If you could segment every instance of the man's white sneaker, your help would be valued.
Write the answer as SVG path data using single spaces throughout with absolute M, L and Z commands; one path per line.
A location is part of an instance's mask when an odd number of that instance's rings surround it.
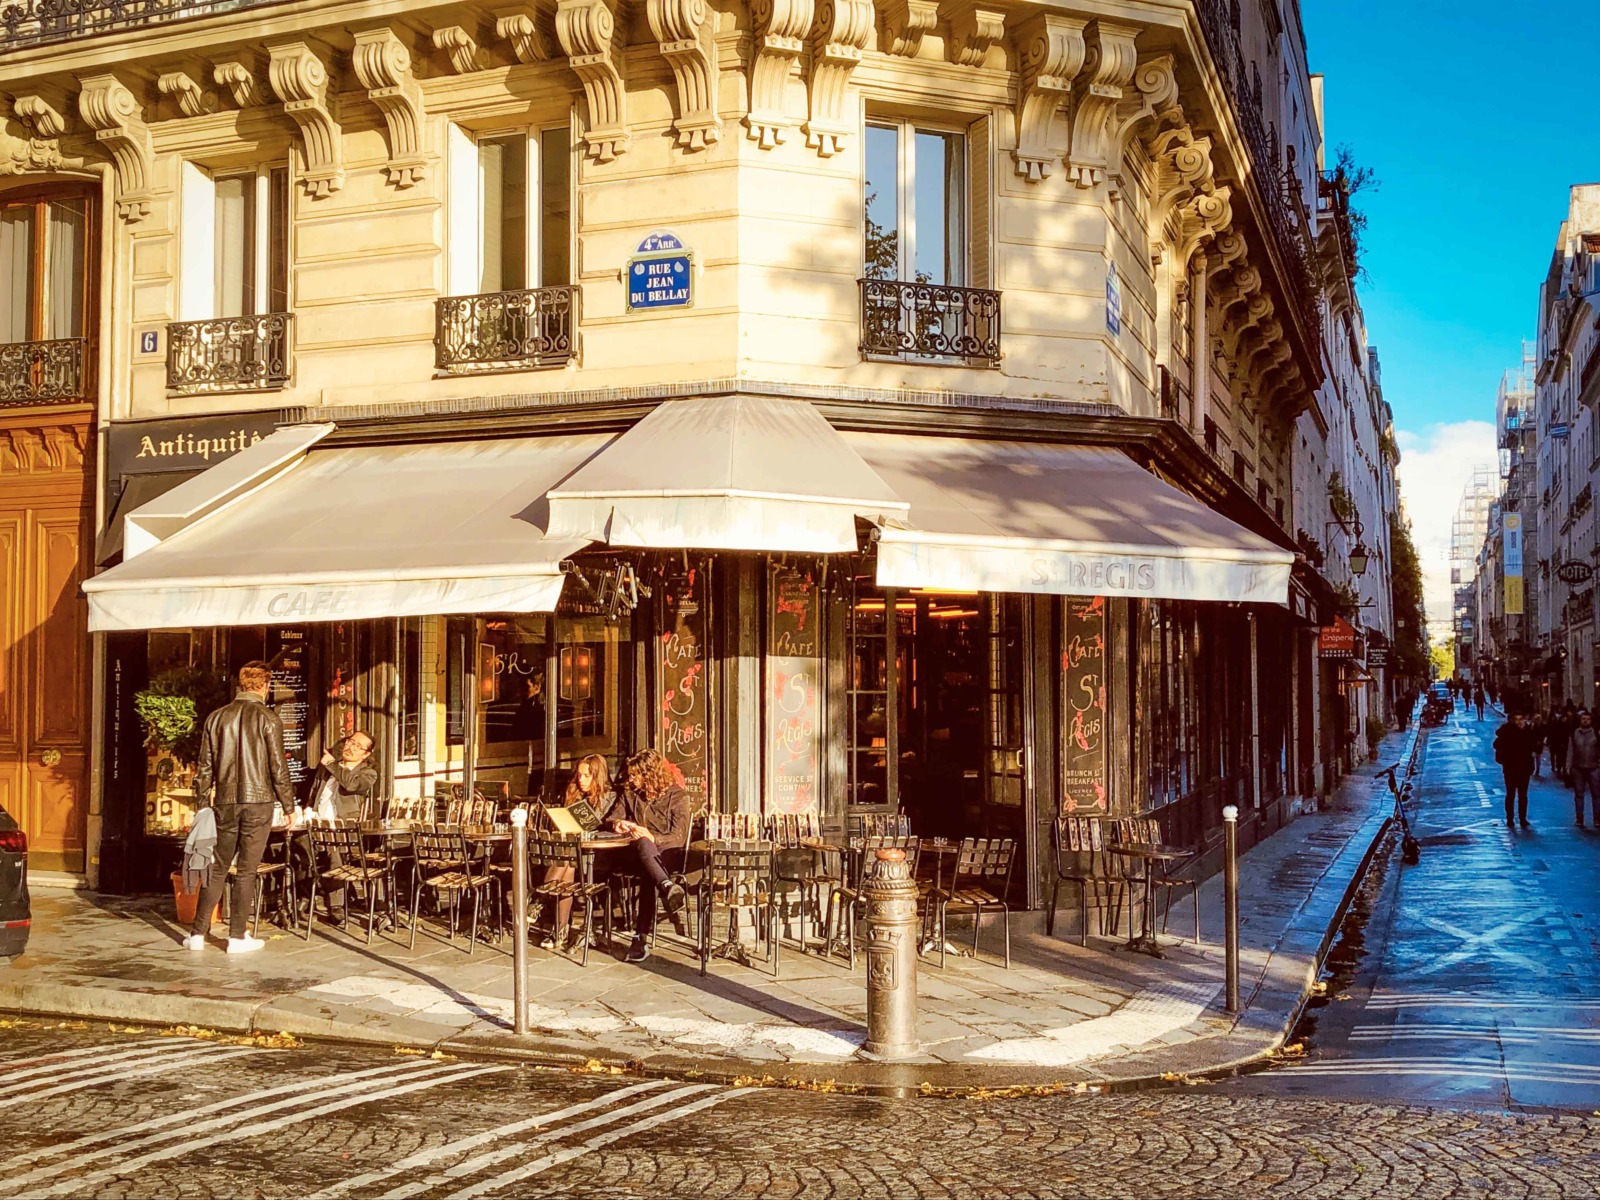
M 227 947 L 227 953 L 242 953 L 260 950 L 265 946 L 265 942 L 247 934 L 240 938 L 229 937 Z
M 206 935 L 196 934 L 185 935 L 182 944 L 184 949 L 189 950 L 203 950 L 206 946 Z

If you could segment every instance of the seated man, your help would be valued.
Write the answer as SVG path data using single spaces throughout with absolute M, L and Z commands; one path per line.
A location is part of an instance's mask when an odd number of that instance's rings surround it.
M 301 820 L 316 816 L 344 821 L 359 821 L 363 815 L 363 808 L 376 789 L 377 771 L 370 761 L 374 743 L 369 734 L 357 729 L 323 754 L 301 806 Z M 340 887 L 325 891 L 325 901 L 330 917 L 344 906 L 344 889 Z M 341 856 L 334 851 L 320 869 L 330 869 L 343 865 Z M 319 869 L 315 864 L 310 864 L 314 877 Z M 309 849 L 301 849 L 303 853 L 309 858 Z
M 686 901 L 685 888 L 669 878 L 669 872 L 682 867 L 690 824 L 691 800 L 677 772 L 657 750 L 643 750 L 627 762 L 625 787 L 619 807 L 620 815 L 611 822 L 617 832 L 631 837 L 641 883 L 635 934 L 625 961 L 642 962 L 649 956 L 648 937 L 654 922 L 658 894 L 677 927 Z

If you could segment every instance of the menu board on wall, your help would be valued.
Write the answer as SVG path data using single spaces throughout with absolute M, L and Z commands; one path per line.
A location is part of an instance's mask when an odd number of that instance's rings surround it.
M 1108 768 L 1106 746 L 1106 597 L 1064 597 L 1063 602 L 1062 658 L 1061 662 L 1064 728 L 1062 809 L 1064 813 L 1106 813 L 1108 806 Z
M 269 628 L 267 635 L 266 650 L 271 667 L 272 702 L 284 730 L 284 746 L 292 781 L 298 787 L 311 773 L 307 760 L 309 721 L 309 690 L 306 631 L 302 627 Z
M 766 811 L 789 814 L 818 811 L 821 780 L 821 698 L 820 591 L 813 571 L 785 568 L 774 573 L 769 590 L 769 625 L 766 665 Z
M 711 788 L 708 740 L 710 706 L 706 678 L 706 580 L 704 568 L 695 567 L 675 577 L 669 577 L 662 586 L 662 631 L 657 639 L 656 700 L 660 723 L 658 747 L 665 758 L 680 770 L 694 809 L 707 803 Z

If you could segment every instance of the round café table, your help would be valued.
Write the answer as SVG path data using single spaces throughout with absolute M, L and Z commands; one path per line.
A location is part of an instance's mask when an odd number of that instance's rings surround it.
M 1105 851 L 1136 862 L 1144 862 L 1146 866 L 1142 879 L 1144 895 L 1142 919 L 1137 934 L 1134 929 L 1132 887 L 1128 895 L 1128 915 L 1130 934 L 1122 948 L 1130 951 L 1144 953 L 1157 958 L 1163 957 L 1155 931 L 1154 921 L 1155 883 L 1155 868 L 1159 865 L 1181 860 L 1189 856 L 1190 851 L 1166 845 L 1137 843 L 1111 843 L 1105 846 Z

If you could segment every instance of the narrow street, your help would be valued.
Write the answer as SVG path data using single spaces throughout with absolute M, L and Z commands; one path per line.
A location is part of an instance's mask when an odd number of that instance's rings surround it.
M 1307 1015 L 1307 1058 L 1299 1065 L 1242 1079 L 1226 1086 L 1231 1094 L 1322 1097 L 1503 1108 L 1600 1109 L 1600 985 L 1593 976 L 1600 936 L 1600 831 L 1575 828 L 1571 792 L 1546 770 L 1530 787 L 1530 830 L 1509 830 L 1503 821 L 1502 779 L 1490 745 L 1502 718 L 1488 709 L 1482 722 L 1462 706 L 1443 727 L 1431 731 L 1416 784 L 1413 816 L 1422 848 L 1418 866 L 1402 866 L 1396 851 L 1381 874 L 1376 866 L 1347 929 L 1326 1000 Z

